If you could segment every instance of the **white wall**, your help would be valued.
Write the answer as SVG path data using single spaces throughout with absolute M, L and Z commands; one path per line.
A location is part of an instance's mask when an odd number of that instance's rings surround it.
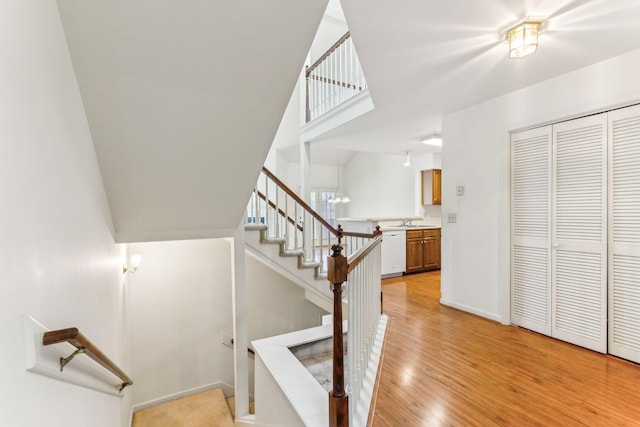
M 446 116 L 443 121 L 444 142 L 442 151 L 443 175 L 443 217 L 449 212 L 457 213 L 457 224 L 444 224 L 442 242 L 442 302 L 509 323 L 509 211 L 509 131 L 557 121 L 640 101 L 640 88 L 637 77 L 640 73 L 640 51 L 635 51 L 529 87 Z M 465 185 L 465 194 L 462 198 L 455 195 L 456 185 Z
M 7 0 L 0 7 L 0 183 L 2 206 L 0 210 L 0 265 L 3 275 L 0 287 L 0 377 L 4 383 L 0 390 L 0 425 L 28 427 L 55 426 L 117 426 L 129 416 L 127 400 L 58 381 L 25 371 L 25 347 L 20 315 L 29 314 L 51 330 L 76 326 L 109 356 L 127 371 L 124 332 L 126 322 L 121 255 L 112 238 L 113 228 L 90 134 L 55 2 Z M 124 393 L 127 397 L 132 390 L 125 389 Z
M 221 381 L 233 386 L 233 354 L 231 349 L 220 344 L 222 332 L 232 335 L 231 262 L 231 245 L 227 239 L 204 239 L 200 240 L 143 243 L 129 244 L 129 252 L 142 254 L 141 267 L 130 277 L 129 290 L 131 301 L 131 370 L 136 382 L 132 400 L 136 405 L 190 389 Z
M 346 167 L 346 189 L 352 201 L 347 205 L 346 216 L 354 218 L 399 217 L 412 217 L 416 215 L 416 198 L 419 191 L 417 176 L 421 167 L 425 167 L 424 163 L 413 158 L 411 167 L 404 167 L 405 156 L 357 152 Z
M 138 405 L 188 390 L 220 382 L 233 386 L 233 350 L 221 343 L 222 333 L 232 336 L 233 328 L 232 298 L 231 241 L 227 239 L 205 239 L 199 240 L 137 243 L 128 245 L 130 253 L 141 253 L 142 264 L 136 273 L 130 276 L 129 291 L 131 298 L 131 370 L 135 381 L 134 404 Z M 246 259 L 246 279 L 248 318 L 248 340 L 252 340 L 319 325 L 322 310 L 305 300 L 303 289 L 285 279 L 249 255 Z

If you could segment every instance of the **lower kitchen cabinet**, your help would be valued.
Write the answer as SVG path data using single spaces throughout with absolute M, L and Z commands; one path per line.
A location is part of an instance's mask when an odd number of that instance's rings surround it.
M 440 229 L 421 229 L 417 230 L 407 230 L 406 235 L 406 272 L 410 273 L 440 269 L 441 237 Z

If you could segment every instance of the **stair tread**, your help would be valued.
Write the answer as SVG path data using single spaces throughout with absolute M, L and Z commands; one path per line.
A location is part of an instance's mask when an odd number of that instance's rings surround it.
M 299 263 L 299 267 L 304 268 L 317 268 L 321 266 L 321 264 L 320 262 L 312 261 L 303 261 Z
M 261 240 L 262 243 L 272 243 L 279 244 L 287 242 L 285 238 L 272 238 L 274 237 L 266 238 L 266 237 Z
M 261 224 L 245 224 L 245 230 L 265 230 L 269 227 L 267 225 Z
M 285 250 L 287 251 L 283 251 L 279 254 L 282 256 L 289 257 L 296 257 L 304 254 L 304 252 L 300 250 L 295 250 L 293 251 L 289 250 Z

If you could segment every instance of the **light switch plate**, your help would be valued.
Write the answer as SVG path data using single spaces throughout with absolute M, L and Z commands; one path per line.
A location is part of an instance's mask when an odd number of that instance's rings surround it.
M 464 186 L 460 185 L 461 186 L 457 186 L 456 190 L 457 194 L 457 196 L 463 196 L 464 194 Z
M 456 223 L 457 221 L 457 217 L 456 213 L 449 213 L 447 216 L 447 222 L 450 223 Z

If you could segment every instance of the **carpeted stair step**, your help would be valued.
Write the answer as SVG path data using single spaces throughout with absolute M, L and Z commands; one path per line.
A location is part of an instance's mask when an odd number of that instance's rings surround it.
M 235 420 L 235 396 L 228 396 L 226 400 L 230 410 L 232 416 Z M 255 404 L 252 400 L 249 403 L 249 413 L 251 414 L 255 414 Z
M 234 421 L 221 388 L 207 391 L 171 401 L 138 411 L 133 416 L 132 427 L 234 427 Z

